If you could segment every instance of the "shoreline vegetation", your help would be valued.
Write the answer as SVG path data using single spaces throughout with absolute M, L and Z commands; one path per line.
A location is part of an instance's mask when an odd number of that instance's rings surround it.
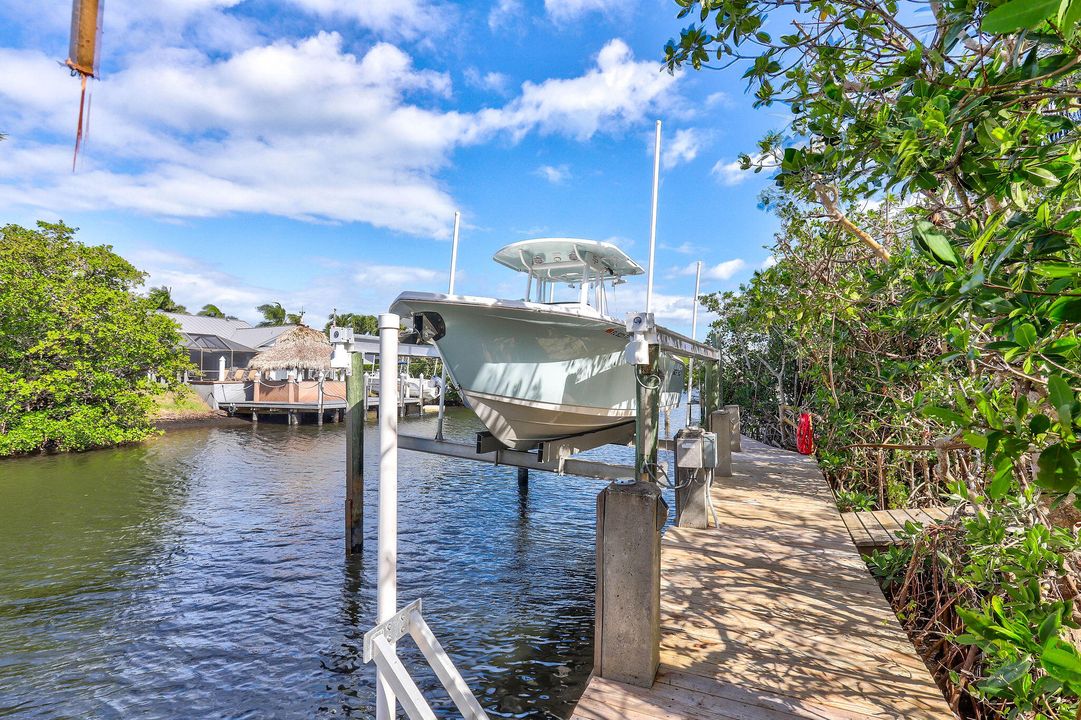
M 769 261 L 738 291 L 705 296 L 706 306 L 719 316 L 710 335 L 721 350 L 725 402 L 738 404 L 747 434 L 777 446 L 794 448 L 797 420 L 805 412 L 816 420 L 817 456 L 843 510 L 863 510 L 946 505 L 957 509 L 947 522 L 911 529 L 909 541 L 867 559 L 953 709 L 963 720 L 1072 720 L 1081 716 L 1081 614 L 1076 605 L 1081 579 L 1078 515 L 1052 511 L 1081 509 L 1081 337 L 1081 1 L 993 0 L 978 3 L 923 1 L 901 11 L 896 0 L 789 0 L 738 2 L 678 0 L 678 15 L 691 22 L 665 49 L 669 70 L 740 67 L 756 105 L 786 112 L 784 131 L 769 133 L 739 161 L 745 171 L 769 172 L 775 182 L 759 201 L 781 221 Z

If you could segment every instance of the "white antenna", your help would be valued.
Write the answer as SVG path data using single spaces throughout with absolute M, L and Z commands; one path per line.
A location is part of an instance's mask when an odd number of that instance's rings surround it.
M 454 295 L 454 290 L 459 236 L 460 218 L 460 212 L 455 210 L 453 231 L 452 250 L 448 294 Z
M 695 289 L 693 301 L 692 320 L 692 332 L 691 339 L 696 341 L 696 331 L 698 304 L 698 299 L 700 291 L 700 277 L 702 265 L 702 261 L 700 259 L 696 264 L 696 276 Z
M 441 356 L 441 377 L 437 428 L 435 440 L 444 441 L 443 433 L 445 414 L 445 397 L 447 382 L 447 370 Z M 454 220 L 450 274 L 448 288 L 448 295 L 454 295 L 454 290 L 460 223 L 460 212 L 455 210 Z
M 698 300 L 700 289 L 700 278 L 702 263 L 700 259 L 696 264 L 696 274 L 695 289 L 692 306 L 692 326 L 691 339 L 696 340 Z M 693 358 L 688 360 L 688 389 L 687 412 L 687 426 L 691 425 L 691 393 L 693 386 Z
M 656 120 L 656 126 L 654 166 L 650 238 L 646 303 L 646 312 L 652 312 L 653 283 L 654 275 L 654 262 L 656 239 L 656 231 L 658 196 L 661 137 L 661 120 Z

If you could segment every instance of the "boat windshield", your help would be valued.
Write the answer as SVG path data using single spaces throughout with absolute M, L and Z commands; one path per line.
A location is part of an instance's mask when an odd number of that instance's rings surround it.
M 606 285 L 622 284 L 624 276 L 643 274 L 643 269 L 616 246 L 610 243 L 570 238 L 545 238 L 514 243 L 503 248 L 493 256 L 497 262 L 527 275 L 525 300 L 551 304 L 566 304 L 566 301 L 555 302 L 556 286 L 565 285 L 578 291 L 577 304 L 592 307 L 602 314 L 608 314 Z

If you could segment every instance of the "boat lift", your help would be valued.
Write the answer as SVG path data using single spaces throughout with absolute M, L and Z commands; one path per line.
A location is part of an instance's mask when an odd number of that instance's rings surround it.
M 661 378 L 657 365 L 661 351 L 702 362 L 701 416 L 706 427 L 720 420 L 722 442 L 717 448 L 723 456 L 738 447 L 738 430 L 729 448 L 732 417 L 720 407 L 719 350 L 657 325 L 652 310 L 653 275 L 661 125 L 657 120 L 648 284 L 646 311 L 626 316 L 628 338 L 624 359 L 635 367 L 637 412 L 633 423 L 545 442 L 534 453 L 509 450 L 489 436 L 479 436 L 475 447 L 442 439 L 445 383 L 441 389 L 439 424 L 436 439 L 398 435 L 398 384 L 389 372 L 380 374 L 378 531 L 377 536 L 377 625 L 364 636 L 364 660 L 377 663 L 376 720 L 394 720 L 396 703 L 400 701 L 410 720 L 435 720 L 435 716 L 396 653 L 396 642 L 409 633 L 466 720 L 487 720 L 487 716 L 422 617 L 420 598 L 399 609 L 397 592 L 397 455 L 399 448 L 518 467 L 520 471 L 534 469 L 613 481 L 597 497 L 597 595 L 594 675 L 648 687 L 653 683 L 659 660 L 660 532 L 668 513 L 657 482 L 664 470 L 658 463 Z M 359 548 L 363 481 L 363 416 L 349 400 L 347 444 L 346 554 Z M 608 443 L 626 444 L 632 438 L 636 449 L 634 467 L 577 459 L 573 455 Z M 379 356 L 384 367 L 392 367 L 398 352 L 400 317 L 394 313 L 379 315 Z M 460 215 L 456 212 L 450 288 L 453 292 Z M 353 354 L 353 375 L 361 364 Z
M 632 313 L 626 321 L 630 337 L 625 356 L 638 366 L 638 413 L 635 421 L 607 429 L 546 442 L 535 452 L 509 450 L 489 436 L 480 435 L 476 446 L 399 434 L 397 409 L 399 384 L 391 373 L 380 373 L 378 533 L 377 548 L 377 625 L 364 636 L 364 661 L 377 663 L 377 719 L 393 719 L 395 702 L 400 702 L 411 720 L 433 720 L 434 715 L 396 653 L 396 642 L 409 633 L 459 709 L 467 720 L 488 720 L 486 715 L 422 617 L 419 599 L 399 609 L 397 594 L 397 450 L 404 449 L 502 465 L 613 481 L 614 485 L 633 486 L 644 480 L 653 487 L 661 469 L 657 465 L 660 383 L 641 380 L 656 372 L 656 358 L 663 351 L 704 361 L 706 384 L 701 393 L 704 412 L 718 408 L 715 365 L 719 358 L 718 350 L 656 325 L 651 313 Z M 360 471 L 358 445 L 362 446 L 362 417 L 351 412 L 352 421 L 347 432 L 347 457 L 351 472 L 347 483 L 346 516 L 347 550 L 355 550 L 360 534 L 357 494 L 364 492 L 362 474 L 358 483 L 352 473 Z M 628 466 L 573 458 L 578 452 L 608 444 L 626 444 L 633 436 L 636 447 L 636 465 Z M 399 351 L 400 317 L 387 313 L 379 316 L 380 362 L 392 367 Z M 349 352 L 344 340 L 339 349 Z

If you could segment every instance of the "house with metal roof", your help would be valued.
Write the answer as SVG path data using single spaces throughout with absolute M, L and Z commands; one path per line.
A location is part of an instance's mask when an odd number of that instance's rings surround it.
M 246 368 L 256 354 L 273 346 L 279 336 L 297 326 L 293 325 L 269 326 L 253 326 L 243 320 L 217 318 L 175 313 L 163 313 L 177 324 L 192 363 L 198 369 L 199 377 L 210 380 L 225 380 L 230 370 Z

